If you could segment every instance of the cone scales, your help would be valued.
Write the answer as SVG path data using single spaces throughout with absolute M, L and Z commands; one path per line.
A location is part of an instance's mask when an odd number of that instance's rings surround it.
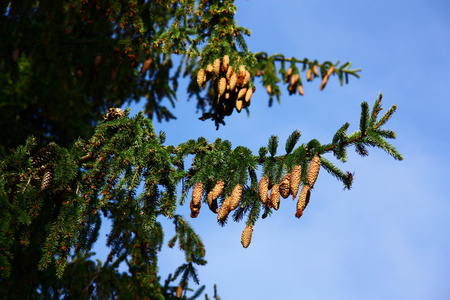
M 259 183 L 258 186 L 258 194 L 261 201 L 264 206 L 267 204 L 268 196 L 268 188 L 269 182 L 268 178 L 264 176 L 264 177 L 261 178 Z
M 244 248 L 246 248 L 250 245 L 252 236 L 253 229 L 253 225 L 248 225 L 243 231 L 242 235 L 241 236 L 241 242 Z

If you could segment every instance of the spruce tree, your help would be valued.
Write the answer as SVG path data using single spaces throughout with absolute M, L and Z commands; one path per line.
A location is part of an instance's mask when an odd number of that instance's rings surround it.
M 342 183 L 344 188 L 351 189 L 354 174 L 341 170 L 331 159 L 346 162 L 348 148 L 353 147 L 360 156 L 368 156 L 367 147 L 380 148 L 399 161 L 403 157 L 387 140 L 395 138 L 395 132 L 383 127 L 397 108 L 394 104 L 382 115 L 382 95 L 378 94 L 371 108 L 367 102 L 361 102 L 359 130 L 348 134 L 349 122 L 338 128 L 330 141 L 322 142 L 314 139 L 300 143 L 301 131 L 295 131 L 280 145 L 279 137 L 272 135 L 256 154 L 244 145 L 234 147 L 226 140 L 209 141 L 202 137 L 174 145 L 165 144 L 165 132 L 155 132 L 152 121 L 169 121 L 173 119 L 178 81 L 185 77 L 189 82 L 188 95 L 195 100 L 207 127 L 210 119 L 219 131 L 231 114 L 251 110 L 252 93 L 266 91 L 269 105 L 280 98 L 284 89 L 290 94 L 304 95 L 303 85 L 310 81 L 321 80 L 320 90 L 337 81 L 342 85 L 358 75 L 359 69 L 352 69 L 350 63 L 288 58 L 281 54 L 253 53 L 247 48 L 245 37 L 251 32 L 235 23 L 234 15 L 237 9 L 232 0 L 130 1 L 113 0 L 107 1 L 23 1 L 13 0 L 0 3 L 1 56 L 0 61 L 1 132 L 0 161 L 0 294 L 12 299 L 55 298 L 195 299 L 203 293 L 205 286 L 198 287 L 197 267 L 206 264 L 205 247 L 184 216 L 175 214 L 178 205 L 189 205 L 192 219 L 200 213 L 215 213 L 221 226 L 230 221 L 246 222 L 240 239 L 244 248 L 251 246 L 252 234 L 258 234 L 257 221 L 276 212 L 284 198 L 298 199 L 292 217 L 301 218 L 310 200 L 314 201 L 313 186 L 322 168 Z M 164 281 L 158 274 L 158 254 L 163 244 L 164 231 L 156 217 L 173 219 L 176 234 L 167 242 L 170 247 L 179 247 L 185 254 L 185 262 Z M 90 251 L 105 217 L 113 223 L 107 243 L 111 250 L 105 262 L 97 262 Z M 144 103 L 144 110 L 133 117 L 121 107 L 134 101 Z M 117 272 L 120 263 L 128 265 L 128 273 Z M 189 155 L 194 157 L 191 166 L 184 166 Z M 213 298 L 219 299 L 215 287 Z

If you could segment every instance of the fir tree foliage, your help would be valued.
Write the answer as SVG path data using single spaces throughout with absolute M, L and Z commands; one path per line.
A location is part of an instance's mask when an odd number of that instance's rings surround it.
M 209 209 L 220 215 L 219 205 L 225 214 L 217 222 L 224 227 L 229 220 L 244 221 L 251 230 L 259 218 L 265 219 L 278 209 L 271 201 L 261 202 L 258 191 L 258 172 L 268 179 L 268 188 L 274 195 L 285 177 L 297 167 L 301 166 L 300 185 L 307 188 L 298 197 L 306 197 L 304 207 L 294 214 L 299 218 L 310 199 L 315 180 L 311 176 L 319 165 L 350 189 L 353 183 L 353 173 L 342 171 L 327 155 L 331 154 L 342 163 L 347 161 L 347 149 L 352 145 L 360 156 L 367 156 L 369 147 L 380 148 L 399 161 L 404 158 L 386 139 L 395 139 L 395 132 L 383 128 L 396 109 L 395 104 L 380 116 L 382 95 L 377 98 L 371 110 L 366 102 L 362 102 L 359 130 L 349 134 L 350 123 L 345 123 L 325 145 L 315 139 L 298 144 L 302 135 L 296 129 L 286 140 L 283 154 L 278 148 L 280 139 L 274 134 L 256 154 L 244 146 L 233 147 L 230 141 L 218 139 L 211 143 L 202 137 L 174 145 L 165 145 L 165 132 L 155 133 L 152 120 L 167 121 L 176 118 L 171 110 L 176 104 L 176 91 L 181 77 L 189 77 L 188 96 L 196 99 L 202 120 L 212 119 L 217 129 L 233 111 L 249 110 L 252 95 L 260 82 L 269 94 L 269 107 L 275 98 L 281 102 L 283 84 L 290 95 L 303 95 L 305 83 L 320 80 L 320 91 L 335 76 L 342 86 L 352 76 L 359 78 L 359 69 L 351 69 L 351 63 L 288 58 L 283 55 L 249 51 L 244 38 L 251 31 L 238 25 L 234 18 L 236 7 L 232 0 L 140 1 L 14 1 L 0 3 L 2 41 L 0 48 L 0 87 L 2 99 L 2 127 L 12 128 L 1 132 L 0 157 L 0 294 L 13 298 L 108 298 L 195 299 L 204 291 L 203 286 L 195 291 L 189 287 L 190 280 L 199 284 L 197 267 L 206 264 L 204 245 L 187 221 L 175 212 L 177 207 L 186 203 L 195 187 L 199 185 L 200 203 L 195 209 L 198 215 L 202 203 L 209 206 L 208 195 L 220 181 L 223 185 L 216 206 Z M 164 231 L 158 219 L 162 217 L 173 219 L 175 234 L 168 243 L 171 248 L 177 244 L 185 254 L 185 262 L 162 283 L 158 273 L 158 255 L 164 242 Z M 106 262 L 95 261 L 91 250 L 98 237 L 102 222 L 108 218 L 112 225 L 107 241 L 110 251 Z M 133 117 L 116 107 L 145 98 L 144 111 Z M 127 274 L 116 271 L 121 263 L 128 267 Z M 214 286 L 214 299 L 220 299 Z

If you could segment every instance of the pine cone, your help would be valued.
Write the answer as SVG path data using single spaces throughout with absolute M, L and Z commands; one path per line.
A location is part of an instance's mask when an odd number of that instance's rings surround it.
M 243 190 L 242 185 L 238 184 L 237 184 L 233 190 L 231 194 L 230 210 L 232 210 L 236 209 L 239 205 L 242 196 L 242 192 Z
M 248 88 L 245 95 L 245 102 L 246 106 L 249 106 L 250 105 L 252 96 L 255 88 L 254 87 L 252 88 Z
M 53 156 L 55 152 L 54 145 L 50 144 L 41 149 L 33 156 L 32 161 L 32 166 L 37 168 L 43 166 L 50 161 L 50 160 Z
M 297 88 L 298 91 L 301 96 L 305 95 L 304 94 L 303 86 L 302 85 L 298 85 Z
M 217 215 L 218 221 L 225 221 L 227 218 L 230 211 L 230 209 L 231 197 L 227 197 L 223 202 Z
M 279 188 L 280 194 L 284 199 L 288 198 L 290 194 L 290 182 L 291 174 L 288 173 L 282 178 L 281 183 Z
M 241 99 L 237 100 L 236 101 L 235 106 L 237 111 L 240 113 L 244 105 L 244 101 Z
M 222 59 L 222 64 L 221 68 L 222 72 L 227 72 L 229 66 L 230 60 L 229 56 L 228 55 L 224 55 Z
M 249 71 L 248 72 L 246 69 L 245 74 L 242 85 L 245 87 L 249 83 L 251 75 Z
M 241 88 L 238 93 L 237 100 L 244 98 L 246 94 L 247 90 L 247 88 Z
M 177 288 L 176 293 L 176 297 L 180 298 L 182 297 L 183 289 L 182 285 L 180 284 Z
M 46 168 L 43 176 L 41 184 L 41 189 L 39 190 L 43 191 L 47 189 L 52 185 L 54 173 L 54 169 L 53 166 L 50 166 Z
M 296 73 L 292 75 L 290 79 L 290 84 L 291 86 L 295 86 L 298 82 L 299 78 L 299 75 L 300 74 Z
M 261 201 L 263 205 L 265 205 L 267 204 L 268 196 L 268 190 L 269 182 L 268 178 L 264 176 L 264 177 L 261 178 L 258 185 L 258 194 Z
M 306 73 L 306 77 L 307 81 L 312 81 L 313 77 L 312 79 L 312 71 L 309 67 Z
M 152 58 L 148 58 L 148 59 L 144 61 L 141 69 L 141 74 L 145 74 L 150 67 L 152 63 L 153 59 Z
M 317 65 L 314 65 L 313 68 L 313 72 L 316 77 L 320 76 L 319 75 L 318 69 Z
M 280 199 L 280 195 L 279 188 L 280 184 L 274 184 L 271 190 L 269 201 L 269 207 L 273 207 L 276 211 L 277 210 L 279 209 Z
M 290 183 L 291 193 L 293 196 L 293 200 L 296 197 L 299 189 L 299 187 L 301 180 L 301 166 L 299 165 L 295 165 L 291 172 Z
M 214 66 L 212 64 L 208 64 L 206 68 L 206 74 L 212 75 L 212 74 L 214 71 Z
M 295 215 L 298 219 L 299 218 L 302 216 L 304 210 L 308 204 L 310 199 L 310 187 L 306 185 L 304 185 L 301 190 L 297 204 L 297 210 Z
M 227 81 L 230 81 L 231 79 L 231 77 L 234 73 L 233 68 L 230 66 L 229 65 L 226 71 L 226 77 Z
M 237 83 L 237 75 L 234 73 L 233 73 L 230 78 L 229 81 L 230 90 L 233 91 L 234 91 Z
M 266 88 L 267 93 L 270 95 L 272 95 L 272 86 L 271 85 L 267 85 Z
M 109 121 L 116 119 L 117 119 L 121 118 L 125 116 L 125 112 L 122 109 L 118 108 L 109 108 L 109 109 L 107 113 L 104 117 L 104 120 Z
M 193 205 L 197 207 L 201 205 L 201 200 L 203 192 L 203 184 L 202 182 L 198 182 L 194 187 L 192 194 L 192 199 Z
M 222 77 L 219 79 L 218 86 L 218 95 L 220 96 L 224 94 L 226 90 L 227 82 L 226 83 L 226 78 Z
M 202 87 L 206 81 L 206 74 L 204 69 L 203 68 L 199 70 L 197 74 L 197 83 L 199 87 Z
M 214 73 L 216 77 L 218 77 L 220 73 L 220 67 L 221 63 L 220 59 L 215 59 L 213 66 L 213 73 Z
M 319 155 L 316 154 L 311 161 L 309 167 L 307 177 L 308 181 L 308 185 L 309 185 L 311 189 L 313 188 L 318 176 L 320 169 L 320 165 L 321 163 Z
M 208 193 L 207 198 L 208 204 L 210 209 L 215 213 L 219 212 L 218 211 L 218 207 L 217 202 L 218 197 L 222 194 L 224 187 L 224 182 L 221 180 L 219 180 L 215 185 L 213 189 Z
M 250 245 L 252 236 L 253 229 L 253 225 L 248 225 L 243 231 L 242 235 L 241 236 L 241 242 L 244 248 L 246 248 Z

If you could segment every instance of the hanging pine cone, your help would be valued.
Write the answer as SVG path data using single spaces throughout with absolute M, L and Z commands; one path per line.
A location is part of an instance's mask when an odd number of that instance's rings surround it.
M 242 244 L 244 248 L 246 248 L 250 245 L 252 236 L 253 229 L 253 225 L 248 225 L 243 231 L 242 235 L 241 236 L 241 244 Z
M 150 67 L 152 63 L 153 59 L 152 58 L 148 58 L 148 59 L 144 61 L 141 69 L 141 74 L 145 74 Z
M 319 155 L 316 154 L 311 161 L 309 167 L 307 177 L 308 181 L 308 185 L 309 185 L 311 189 L 313 188 L 318 176 L 320 168 L 320 165 L 321 163 Z
M 202 87 L 206 81 L 206 73 L 204 69 L 203 68 L 199 70 L 197 74 L 197 83 L 199 87 Z
M 43 148 L 38 151 L 33 157 L 31 162 L 33 167 L 38 168 L 45 165 L 47 163 L 48 163 L 55 153 L 55 149 L 53 144 L 49 144 Z
M 230 60 L 229 56 L 228 55 L 224 55 L 222 59 L 222 64 L 221 68 L 222 72 L 227 72 L 229 66 Z
M 220 73 L 220 67 L 221 63 L 220 59 L 216 58 L 218 59 L 215 59 L 213 66 L 213 73 L 214 73 L 216 77 L 218 77 Z
M 230 207 L 231 197 L 227 197 L 223 202 L 217 215 L 218 221 L 225 221 L 227 218 L 230 211 Z
M 313 77 L 312 76 L 312 71 L 309 67 L 306 73 L 306 77 L 307 81 L 312 81 Z
M 218 93 L 219 97 L 225 93 L 227 84 L 226 79 L 227 78 L 222 77 L 219 79 L 218 86 Z
M 279 188 L 280 184 L 274 184 L 271 190 L 269 201 L 269 207 L 273 207 L 276 211 L 277 210 L 279 209 L 280 199 L 280 195 Z
M 180 284 L 177 288 L 176 293 L 176 297 L 180 298 L 182 297 L 183 289 L 182 285 Z
M 52 185 L 54 173 L 54 167 L 52 166 L 48 166 L 45 170 L 42 180 L 41 185 L 41 189 L 39 190 L 43 191 L 47 189 Z
M 268 178 L 264 176 L 264 177 L 261 178 L 258 185 L 258 194 L 261 201 L 264 206 L 267 204 L 268 196 L 268 190 L 269 182 Z
M 290 194 L 290 182 L 291 174 L 288 173 L 282 178 L 281 183 L 279 188 L 280 194 L 282 197 L 286 199 Z
M 202 182 L 198 182 L 194 187 L 192 194 L 192 199 L 193 205 L 197 207 L 201 205 L 201 200 L 203 192 L 203 184 Z
M 237 75 L 234 73 L 233 73 L 230 78 L 229 81 L 229 86 L 231 91 L 234 91 L 237 83 Z
M 299 187 L 301 180 L 301 166 L 299 165 L 295 165 L 291 172 L 290 183 L 291 194 L 293 195 L 293 200 L 296 197 L 299 189 Z
M 195 206 L 193 200 L 191 200 L 190 203 L 191 215 L 189 215 L 193 218 L 196 218 L 199 214 L 201 204 L 200 206 Z
M 236 209 L 239 205 L 242 196 L 242 192 L 243 190 L 242 185 L 238 184 L 237 184 L 233 190 L 230 197 L 231 197 L 230 206 L 230 210 L 232 210 Z
M 319 75 L 318 69 L 317 65 L 314 65 L 313 68 L 313 72 L 316 77 L 320 76 Z
M 218 197 L 222 194 L 224 187 L 224 182 L 221 180 L 219 180 L 215 185 L 213 189 L 208 193 L 207 198 L 208 203 L 210 210 L 216 213 L 218 212 L 218 208 L 217 201 Z
M 295 215 L 298 219 L 299 218 L 302 216 L 304 210 L 308 204 L 310 199 L 310 187 L 306 185 L 304 186 L 303 186 L 301 191 L 299 197 L 297 204 L 297 210 Z
M 108 112 L 107 113 L 104 117 L 104 120 L 109 121 L 121 118 L 125 116 L 125 112 L 122 109 L 118 108 L 109 108 Z
M 255 88 L 255 87 L 251 88 L 248 88 L 245 95 L 245 103 L 246 107 L 250 105 L 252 96 L 254 92 Z

